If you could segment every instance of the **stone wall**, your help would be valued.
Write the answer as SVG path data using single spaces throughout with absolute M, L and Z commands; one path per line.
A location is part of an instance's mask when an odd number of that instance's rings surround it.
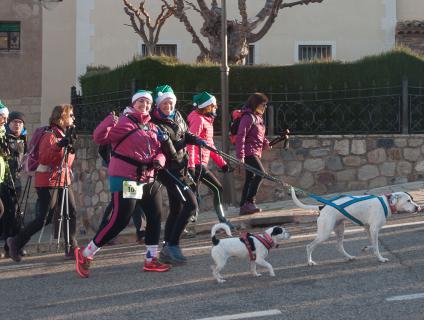
M 291 138 L 289 150 L 283 150 L 281 146 L 277 145 L 269 152 L 265 151 L 263 157 L 263 163 L 266 170 L 272 175 L 302 189 L 319 194 L 346 192 L 353 190 L 364 189 L 419 180 L 424 177 L 424 135 L 333 135 L 331 136 L 295 136 Z M 76 191 L 79 216 L 81 217 L 79 229 L 80 233 L 92 233 L 97 227 L 104 210 L 109 200 L 107 170 L 103 167 L 97 153 L 97 147 L 92 141 L 91 136 L 81 136 L 78 141 L 77 150 L 77 160 L 74 166 L 75 175 L 74 190 Z M 258 203 L 287 199 L 287 193 L 270 181 L 264 180 L 257 198 Z M 201 210 L 208 210 L 212 208 L 212 195 L 203 185 L 199 190 L 202 197 Z M 244 178 L 244 171 L 236 168 L 233 174 L 237 199 L 239 198 Z M 215 166 L 211 164 L 211 169 L 216 170 Z M 217 173 L 217 177 L 221 177 L 221 173 Z

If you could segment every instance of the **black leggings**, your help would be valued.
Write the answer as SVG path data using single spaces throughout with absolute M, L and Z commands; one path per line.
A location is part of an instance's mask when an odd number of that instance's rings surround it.
M 20 231 L 16 237 L 16 241 L 18 249 L 21 249 L 30 239 L 33 235 L 42 229 L 45 219 L 46 221 L 46 225 L 51 223 L 54 214 L 56 209 L 58 217 L 60 214 L 62 200 L 63 188 L 58 188 L 41 187 L 36 188 L 39 206 L 38 207 L 39 212 L 36 213 L 36 218 L 28 224 Z M 75 201 L 73 191 L 71 187 L 68 188 L 69 218 L 69 238 L 71 247 L 77 247 L 77 242 L 75 237 L 76 231 L 76 222 Z M 64 239 L 66 240 L 67 236 L 65 205 L 64 208 L 62 226 Z
M 247 170 L 245 172 L 245 181 L 240 202 L 240 206 L 243 206 L 245 202 L 255 202 L 256 195 L 262 181 L 262 177 L 251 172 Z M 257 156 L 249 156 L 245 158 L 245 163 L 265 173 L 265 170 L 260 160 Z
M 112 193 L 112 198 L 111 202 L 113 207 L 112 213 L 106 224 L 100 226 L 93 240 L 97 247 L 101 247 L 117 236 L 128 224 L 138 202 L 139 202 L 146 216 L 146 230 L 145 245 L 157 245 L 159 242 L 161 223 L 162 203 L 162 196 L 159 190 L 160 186 L 158 182 L 154 182 L 144 185 L 143 190 L 143 195 L 141 200 L 133 199 L 124 199 L 122 191 Z
M 187 186 L 181 173 L 177 171 L 169 171 L 173 176 L 181 182 L 181 184 L 177 182 L 166 171 L 162 170 L 159 173 L 158 177 L 167 190 L 169 202 L 169 214 L 165 226 L 164 241 L 172 245 L 178 245 L 179 243 L 180 237 L 186 226 L 191 216 L 194 215 L 198 207 L 196 196 L 190 187 Z
M 213 201 L 215 210 L 219 221 L 224 223 L 226 220 L 222 205 L 222 198 L 223 188 L 221 184 L 214 174 L 204 166 L 200 167 L 200 165 L 196 165 L 194 175 L 196 182 L 199 178 L 200 169 L 201 167 L 201 172 L 200 181 L 208 187 L 212 191 L 214 195 L 214 199 Z

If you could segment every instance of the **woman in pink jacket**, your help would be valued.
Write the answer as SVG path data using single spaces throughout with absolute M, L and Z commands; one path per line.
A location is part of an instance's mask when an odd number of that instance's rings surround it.
M 85 278 L 89 277 L 89 265 L 96 252 L 110 240 L 117 236 L 128 224 L 132 215 L 137 202 L 141 201 L 141 206 L 146 215 L 147 223 L 145 241 L 147 250 L 144 263 L 144 271 L 164 272 L 169 270 L 169 266 L 161 263 L 157 260 L 162 207 L 162 199 L 158 183 L 155 179 L 156 170 L 164 166 L 165 158 L 161 150 L 157 135 L 157 127 L 151 122 L 149 113 L 153 100 L 150 92 L 141 90 L 132 96 L 131 112 L 121 116 L 119 119 L 112 114 L 105 118 L 94 131 L 93 138 L 97 144 L 111 144 L 112 150 L 108 171 L 113 210 L 107 224 L 101 226 L 92 241 L 84 248 L 75 248 L 76 264 L 76 270 L 80 277 Z
M 261 158 L 263 149 L 269 149 L 269 142 L 265 136 L 266 129 L 263 118 L 267 105 L 268 100 L 267 96 L 262 93 L 253 93 L 248 99 L 244 107 L 244 112 L 241 118 L 239 127 L 237 132 L 236 143 L 236 153 L 237 157 L 240 161 L 249 165 L 265 173 L 265 170 L 260 160 Z M 251 214 L 262 211 L 255 203 L 257 193 L 259 189 L 262 180 L 261 176 L 246 170 L 245 175 L 245 180 L 240 203 L 240 215 Z
M 219 221 L 227 224 L 234 230 L 234 226 L 226 219 L 223 209 L 222 202 L 222 196 L 223 188 L 221 184 L 214 174 L 207 168 L 210 157 L 221 169 L 224 173 L 228 172 L 230 167 L 221 156 L 204 148 L 200 148 L 194 145 L 188 145 L 187 149 L 189 156 L 188 166 L 196 181 L 200 181 L 206 185 L 214 194 L 214 207 Z M 189 124 L 189 131 L 206 142 L 208 146 L 215 148 L 213 139 L 214 133 L 213 123 L 216 116 L 217 104 L 214 96 L 205 91 L 198 94 L 193 97 L 193 104 L 196 108 L 189 115 L 187 119 Z

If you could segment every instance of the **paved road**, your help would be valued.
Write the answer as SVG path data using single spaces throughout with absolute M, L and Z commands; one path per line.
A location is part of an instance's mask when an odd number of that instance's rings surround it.
M 305 265 L 305 244 L 309 242 L 315 230 L 313 226 L 289 226 L 294 236 L 272 252 L 269 260 L 275 268 L 276 278 L 271 278 L 264 271 L 262 277 L 254 278 L 249 274 L 247 262 L 240 260 L 230 260 L 223 273 L 228 281 L 223 284 L 216 284 L 210 272 L 210 243 L 207 236 L 189 240 L 184 243 L 190 263 L 183 267 L 175 267 L 171 272 L 162 274 L 141 272 L 141 247 L 129 244 L 104 248 L 98 255 L 90 279 L 79 279 L 74 272 L 74 266 L 70 261 L 64 262 L 59 254 L 47 254 L 29 257 L 18 265 L 5 260 L 0 261 L 0 319 L 164 319 L 386 319 L 424 319 L 424 216 L 406 216 L 394 221 L 381 234 L 381 250 L 384 256 L 390 258 L 390 262 L 382 264 L 361 249 L 367 242 L 365 234 L 354 227 L 349 228 L 345 245 L 348 252 L 357 256 L 357 261 L 345 262 L 336 250 L 332 239 L 316 250 L 314 258 L 320 265 L 311 268 Z

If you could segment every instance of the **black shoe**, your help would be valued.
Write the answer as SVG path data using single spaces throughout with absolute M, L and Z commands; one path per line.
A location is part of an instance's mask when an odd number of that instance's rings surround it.
M 9 254 L 10 258 L 16 262 L 20 262 L 22 257 L 19 254 L 15 238 L 11 237 L 8 237 L 6 241 L 9 248 Z

